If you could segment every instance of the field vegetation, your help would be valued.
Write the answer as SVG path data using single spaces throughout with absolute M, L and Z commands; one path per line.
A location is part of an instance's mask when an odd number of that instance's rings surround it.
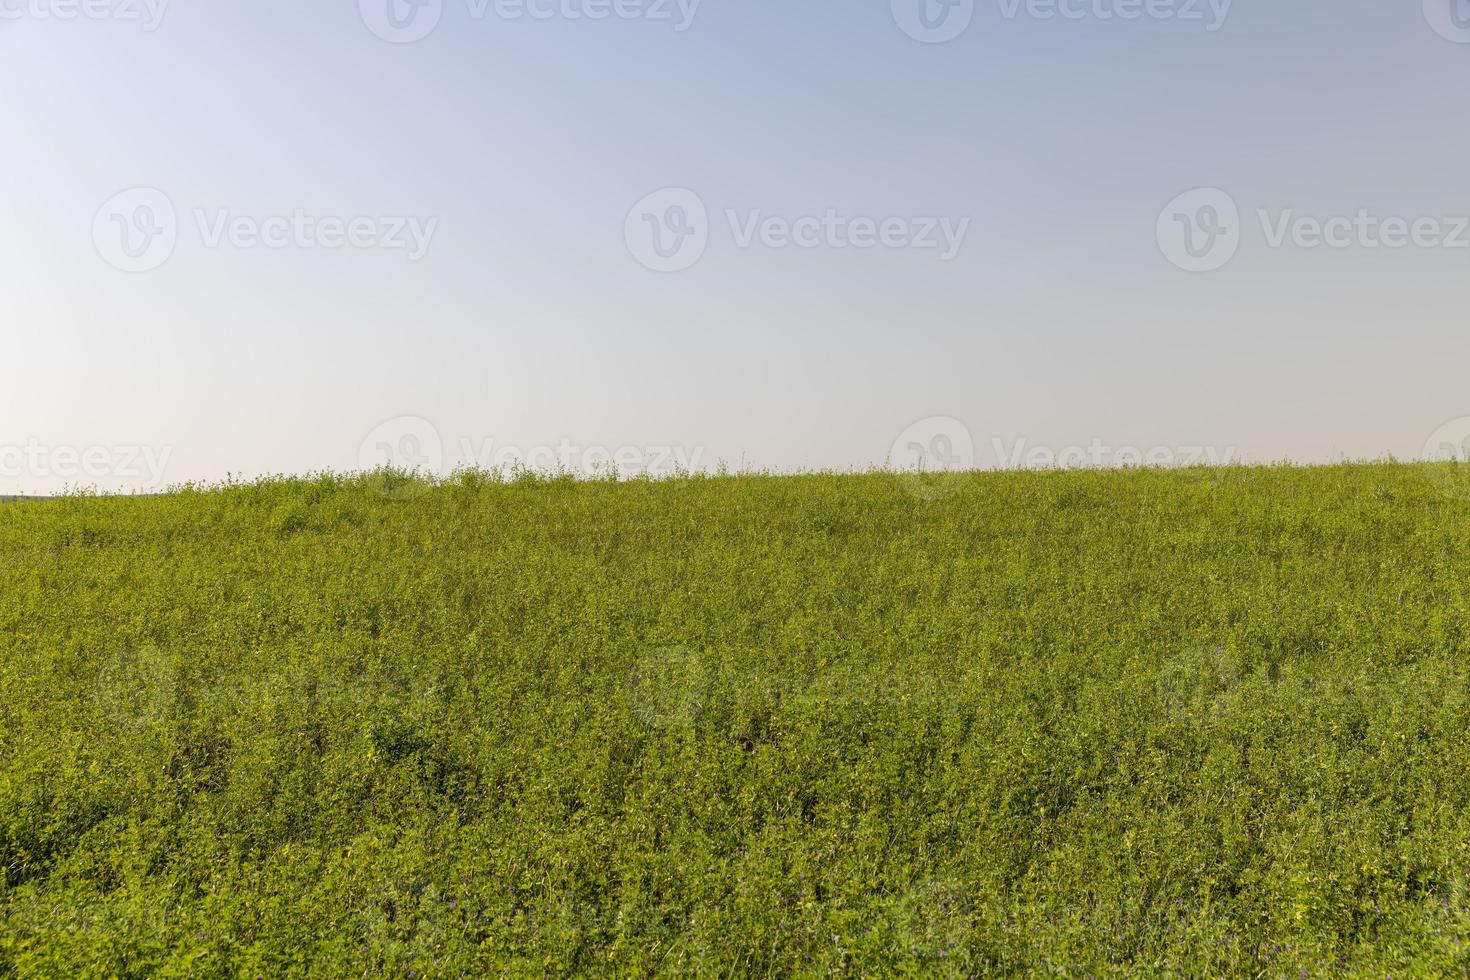
M 621 481 L 462 473 L 438 483 L 392 473 L 193 488 L 151 498 L 77 497 L 0 505 L 0 976 L 930 976 L 1035 975 L 1406 976 L 1470 972 L 1470 483 L 1458 469 L 1367 463 L 1347 466 L 934 475 L 737 476 Z

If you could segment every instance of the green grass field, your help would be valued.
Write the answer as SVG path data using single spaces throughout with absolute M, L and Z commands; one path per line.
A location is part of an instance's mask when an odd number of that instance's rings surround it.
M 1470 480 L 1454 469 L 1375 464 L 1305 469 L 689 478 L 625 482 L 459 476 L 434 486 L 391 476 L 270 482 L 145 498 L 76 498 L 0 505 L 0 971 L 22 976 L 911 975 L 1429 976 L 1470 971 Z

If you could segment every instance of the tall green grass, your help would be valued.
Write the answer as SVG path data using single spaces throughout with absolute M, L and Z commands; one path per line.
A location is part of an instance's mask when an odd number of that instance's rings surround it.
M 0 974 L 65 976 L 858 975 L 1429 975 L 1470 971 L 1470 511 L 1458 471 L 1376 463 L 1332 468 L 708 478 L 623 482 L 460 475 L 437 485 L 398 475 L 273 481 L 141 498 L 70 498 L 0 507 Z

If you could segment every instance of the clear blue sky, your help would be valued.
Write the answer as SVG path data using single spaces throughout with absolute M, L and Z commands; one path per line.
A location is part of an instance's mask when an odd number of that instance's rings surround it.
M 1276 0 L 1061 0 L 1069 16 L 1046 17 L 1046 0 L 978 2 L 958 37 L 932 44 L 906 0 L 799 4 L 625 0 L 528 0 L 541 16 L 512 16 L 525 5 L 459 0 L 414 9 L 406 0 L 318 1 L 91 0 L 92 13 L 65 19 L 81 0 L 0 0 L 0 112 L 3 118 L 0 446 L 167 448 L 169 481 L 356 466 L 376 426 L 402 415 L 431 420 L 452 466 L 465 446 L 681 447 L 714 462 L 792 469 L 880 465 L 908 426 L 935 415 L 962 421 L 986 467 L 996 445 L 1215 446 L 1254 460 L 1414 456 L 1441 422 L 1470 414 L 1470 247 L 1376 247 L 1357 230 L 1344 248 L 1271 243 L 1267 225 L 1307 217 L 1435 218 L 1445 239 L 1470 209 L 1470 0 Z M 1220 188 L 1239 207 L 1234 258 L 1210 272 L 1183 271 L 1158 239 L 1166 204 L 1193 188 Z M 690 268 L 660 273 L 639 263 L 637 202 L 666 187 L 692 191 L 707 210 L 707 246 Z M 894 219 L 894 241 L 967 220 L 958 254 L 897 244 L 854 249 L 808 220 L 815 247 L 780 247 L 781 225 L 829 215 L 845 223 Z M 158 229 L 129 197 L 121 226 L 105 205 L 134 187 L 161 191 L 175 216 L 167 259 L 148 271 L 123 271 L 106 237 Z M 0 473 L 0 492 L 51 492 L 66 482 L 54 460 Z M 359 246 L 322 247 L 333 235 L 266 220 L 299 214 L 308 220 L 366 218 Z M 382 39 L 394 24 L 429 33 L 412 44 Z M 424 255 L 384 244 L 428 231 Z M 750 221 L 770 218 L 776 229 L 740 244 Z M 958 25 L 932 0 L 934 32 Z M 127 488 L 141 480 L 111 471 L 99 484 Z

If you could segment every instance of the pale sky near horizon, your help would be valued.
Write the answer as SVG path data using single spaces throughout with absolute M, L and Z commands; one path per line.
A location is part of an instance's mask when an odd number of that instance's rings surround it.
M 768 4 L 681 0 L 254 0 L 0 0 L 0 116 L 4 123 L 0 313 L 7 370 L 0 391 L 0 493 L 50 493 L 78 483 L 118 490 L 271 473 L 355 469 L 386 450 L 436 468 L 571 453 L 574 467 L 621 450 L 625 467 L 868 468 L 923 446 L 966 466 L 1029 465 L 1095 451 L 1104 465 L 1153 451 L 1161 462 L 1416 457 L 1441 426 L 1470 416 L 1470 302 L 1470 0 L 951 0 Z

